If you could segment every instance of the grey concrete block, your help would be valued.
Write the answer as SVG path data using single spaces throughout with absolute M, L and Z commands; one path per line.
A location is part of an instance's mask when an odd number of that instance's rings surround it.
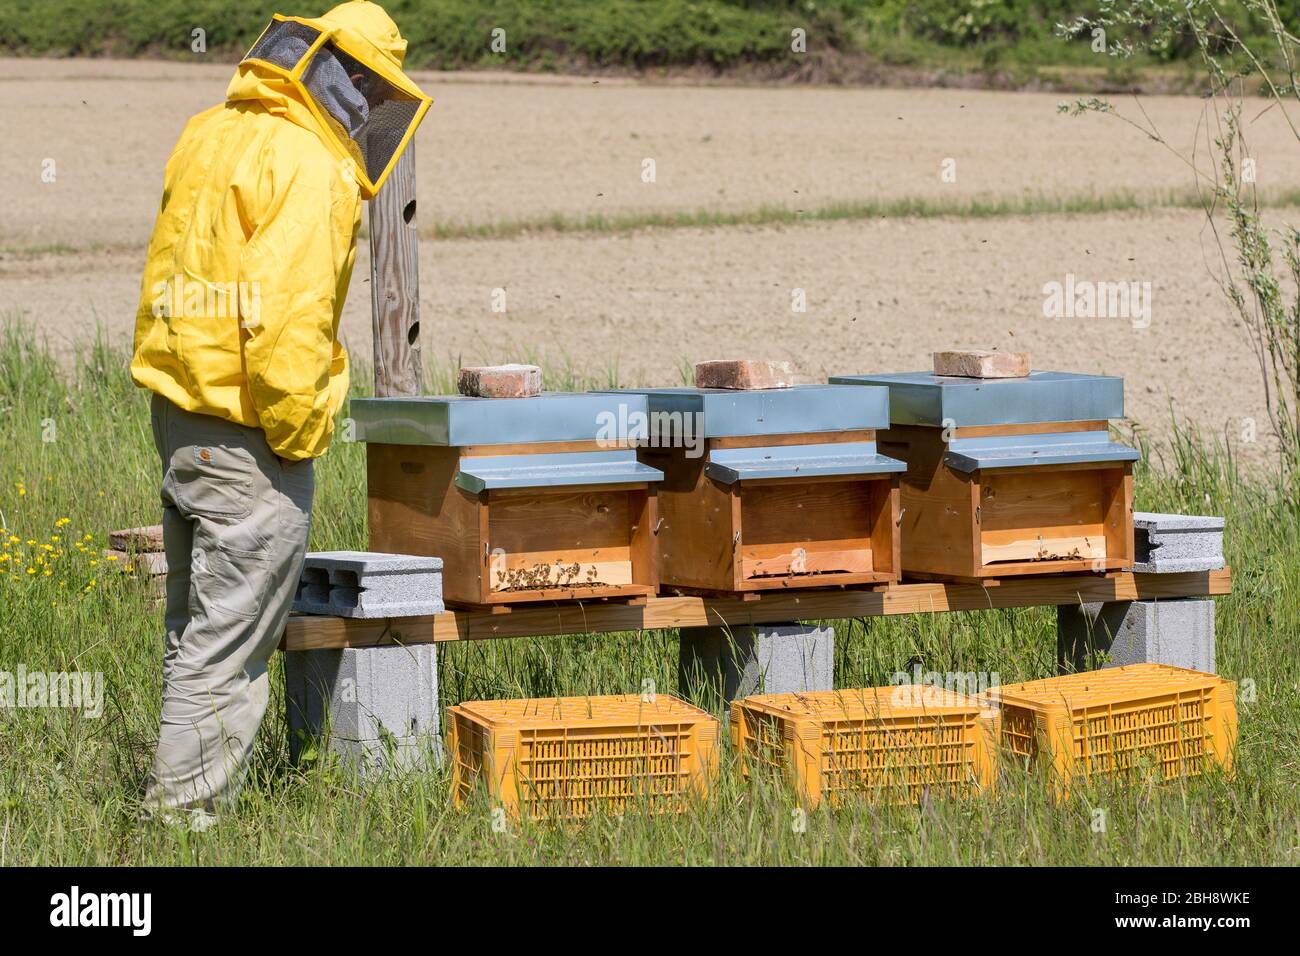
M 1224 568 L 1223 545 L 1224 518 L 1219 517 L 1182 515 L 1136 512 L 1134 516 L 1135 546 L 1135 571 L 1147 573 L 1169 573 L 1213 570 Z
M 443 744 L 440 736 L 422 736 L 395 737 L 367 740 L 357 740 L 335 737 L 328 738 L 327 752 L 340 757 L 343 763 L 364 776 L 376 775 L 392 771 L 401 772 L 419 772 L 441 765 L 443 758 Z
M 833 690 L 834 628 L 791 623 L 727 627 L 683 628 L 680 633 L 679 688 L 697 700 L 706 700 L 713 705 L 738 699 L 752 694 Z
M 307 553 L 293 608 L 299 613 L 320 614 L 354 618 L 373 618 L 419 616 L 440 613 L 444 610 L 442 584 L 442 559 L 435 557 L 344 551 Z
M 1213 600 L 1206 598 L 1180 598 L 1167 600 L 1099 603 L 1058 607 L 1058 656 L 1063 666 L 1076 670 L 1090 669 L 1096 665 L 1096 654 L 1106 652 L 1111 657 L 1106 666 L 1119 666 L 1144 662 L 1163 663 L 1210 673 L 1215 673 L 1215 613 Z
M 435 754 L 435 762 L 440 759 L 436 645 L 422 645 L 294 651 L 285 654 L 287 723 L 289 727 L 291 756 L 298 760 L 305 739 L 324 738 L 325 749 L 373 768 L 393 764 L 405 766 L 425 751 Z M 387 755 L 391 749 L 398 756 L 390 761 Z

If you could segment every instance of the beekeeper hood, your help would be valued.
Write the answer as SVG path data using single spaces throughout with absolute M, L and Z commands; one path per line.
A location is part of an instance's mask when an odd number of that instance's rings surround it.
M 372 198 L 388 177 L 432 101 L 401 71 L 407 45 L 393 21 L 378 4 L 362 0 L 348 0 L 315 20 L 277 14 L 243 59 L 226 95 L 229 103 L 256 99 L 269 109 L 312 129 L 352 168 L 363 197 Z

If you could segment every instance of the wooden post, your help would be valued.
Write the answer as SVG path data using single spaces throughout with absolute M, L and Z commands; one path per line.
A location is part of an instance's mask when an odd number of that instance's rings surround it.
M 407 146 L 390 176 L 370 203 L 369 216 L 375 394 L 379 397 L 420 394 L 422 373 L 419 331 L 418 239 L 416 205 L 415 144 L 413 139 Z

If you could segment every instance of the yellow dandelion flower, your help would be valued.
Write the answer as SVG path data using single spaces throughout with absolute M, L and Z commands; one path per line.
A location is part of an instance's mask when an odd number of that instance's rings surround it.
M 119 559 L 117 555 L 110 554 L 105 556 L 106 560 L 114 562 L 118 561 Z

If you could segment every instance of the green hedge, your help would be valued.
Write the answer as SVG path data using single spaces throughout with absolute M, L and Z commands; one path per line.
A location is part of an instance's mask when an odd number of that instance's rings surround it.
M 385 5 L 410 41 L 409 63 L 415 66 L 457 67 L 494 64 L 540 68 L 579 61 L 601 66 L 645 67 L 789 62 L 792 28 L 807 29 L 809 50 L 881 55 L 905 50 L 907 62 L 944 62 L 944 50 L 981 53 L 1009 51 L 1023 61 L 1082 63 L 1091 56 L 1082 44 L 1067 44 L 1054 38 L 1055 24 L 1095 12 L 1097 0 L 688 0 L 390 0 Z M 204 29 L 208 54 L 232 57 L 249 45 L 273 11 L 318 14 L 329 6 L 329 0 L 306 6 L 262 0 L 0 0 L 0 53 L 28 55 L 190 55 L 192 30 Z M 493 28 L 506 29 L 507 51 L 502 55 L 488 49 Z M 1300 16 L 1300 0 L 1279 0 L 1285 15 L 1294 23 Z M 1174 48 L 1170 57 L 1178 58 L 1192 51 Z

